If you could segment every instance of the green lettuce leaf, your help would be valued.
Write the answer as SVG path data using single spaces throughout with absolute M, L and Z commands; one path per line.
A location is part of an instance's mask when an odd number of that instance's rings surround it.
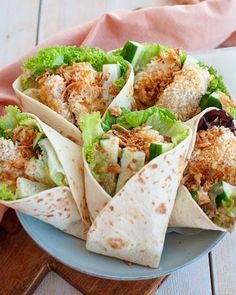
M 185 139 L 188 135 L 188 131 L 181 121 L 177 120 L 176 116 L 173 113 L 166 109 L 162 108 L 158 108 L 156 112 L 150 117 L 149 118 L 146 123 L 151 126 L 155 129 L 159 131 L 161 135 L 167 136 L 172 138 L 172 142 L 176 145 Z
M 128 66 L 124 59 L 120 56 L 116 56 L 105 52 L 101 49 L 97 48 L 89 48 L 86 46 L 81 47 L 57 45 L 52 47 L 40 49 L 36 55 L 30 57 L 24 61 L 23 66 L 23 72 L 21 76 L 21 82 L 23 90 L 35 86 L 35 78 L 49 70 L 55 71 L 59 67 L 64 64 L 70 65 L 76 62 L 88 62 L 98 71 L 102 71 L 103 64 L 113 64 L 119 62 L 121 69 L 121 76 L 126 81 Z
M 64 170 L 57 156 L 53 147 L 47 138 L 43 138 L 45 139 L 40 140 L 38 144 L 41 150 L 42 150 L 42 154 L 41 154 L 43 162 L 47 164 L 49 175 L 49 176 L 54 183 L 58 186 L 67 186 L 67 181 Z
M 99 112 L 95 112 L 88 114 L 84 115 L 81 119 L 81 129 L 83 132 L 84 151 L 88 162 L 90 163 L 92 159 L 92 154 L 99 138 L 103 135 L 104 131 L 102 127 L 102 121 L 101 116 Z
M 16 197 L 14 193 L 12 193 L 12 192 L 9 188 L 8 189 L 6 184 L 5 184 L 0 184 L 0 199 L 6 201 L 11 201 L 16 199 Z
M 200 61 L 199 62 L 198 64 L 202 67 L 207 69 L 209 73 L 212 77 L 212 79 L 210 82 L 210 84 L 207 90 L 207 93 L 210 94 L 214 92 L 220 91 L 226 94 L 227 95 L 229 94 L 227 88 L 225 84 L 224 85 L 223 77 L 219 75 L 217 71 L 214 67 L 206 65 L 206 64 Z
M 230 108 L 229 112 L 233 119 L 236 120 L 236 108 Z
M 20 109 L 16 106 L 15 106 L 10 105 L 5 107 L 4 112 L 5 110 L 5 115 L 1 116 L 0 119 L 0 137 L 9 138 L 11 138 L 11 130 L 12 130 L 18 126 L 28 126 L 28 127 L 42 132 L 42 130 L 37 121 L 34 119 L 29 115 L 25 113 L 20 111 Z
M 102 124 L 104 131 L 110 130 L 113 124 L 118 124 L 128 129 L 135 128 L 144 124 L 150 125 L 154 129 L 155 129 L 165 136 L 171 137 L 172 141 L 175 145 L 184 140 L 188 135 L 188 131 L 181 121 L 177 120 L 176 116 L 171 112 L 167 109 L 154 106 L 145 110 L 135 111 L 131 111 L 122 107 L 122 113 L 120 117 L 115 117 L 111 115 L 108 111 L 104 120 Z
M 30 116 L 26 114 L 21 112 L 19 108 L 16 106 L 8 105 L 10 106 L 6 106 L 4 110 L 5 111 L 5 115 L 1 116 L 0 119 L 0 136 L 6 138 L 10 138 L 11 136 L 11 132 L 7 132 L 6 134 L 6 130 L 12 130 L 17 127 L 20 123 L 26 119 L 31 118 Z
M 138 127 L 147 122 L 148 118 L 156 112 L 157 108 L 158 107 L 152 107 L 145 110 L 135 111 L 131 111 L 127 109 L 123 108 L 121 108 L 122 110 L 122 114 L 121 116 L 117 118 L 116 123 L 121 125 L 127 129 Z

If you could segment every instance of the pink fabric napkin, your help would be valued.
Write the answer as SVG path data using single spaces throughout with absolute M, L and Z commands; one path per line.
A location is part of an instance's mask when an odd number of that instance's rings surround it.
M 221 45 L 226 46 L 236 45 L 236 19 L 235 15 L 236 9 L 236 0 L 207 0 L 197 4 L 187 5 L 166 6 L 147 8 L 134 11 L 124 10 L 108 13 L 87 24 L 74 27 L 64 32 L 58 34 L 42 43 L 33 49 L 26 55 L 14 63 L 4 68 L 0 72 L 0 112 L 2 104 L 17 103 L 11 85 L 12 83 L 20 73 L 21 62 L 27 56 L 31 54 L 41 47 L 58 44 L 73 45 L 77 45 L 86 44 L 90 46 L 97 46 L 106 50 L 110 50 L 121 46 L 129 39 L 135 40 L 141 42 L 157 42 L 174 46 L 182 47 L 188 50 L 202 50 L 217 47 Z M 0 220 L 5 208 L 0 207 Z M 198 1 L 187 0 L 183 2 L 197 3 Z

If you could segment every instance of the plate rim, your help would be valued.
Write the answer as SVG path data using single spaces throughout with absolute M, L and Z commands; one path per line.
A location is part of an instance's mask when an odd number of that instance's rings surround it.
M 35 234 L 31 232 L 29 227 L 24 221 L 24 216 L 28 216 L 31 218 L 35 218 L 29 215 L 16 211 L 16 214 L 22 226 L 27 233 L 41 249 L 42 249 L 56 260 L 61 263 L 74 270 L 82 273 L 88 275 L 99 278 L 112 280 L 125 281 L 135 281 L 152 279 L 168 275 L 193 263 L 202 257 L 210 252 L 219 242 L 223 240 L 227 233 L 223 232 L 217 231 L 219 234 L 217 238 L 205 250 L 183 264 L 174 268 L 170 271 L 164 271 L 159 274 L 154 274 L 148 275 L 148 274 L 136 276 L 131 276 L 127 278 L 118 276 L 110 275 L 103 275 L 96 272 L 83 269 L 71 265 L 66 262 L 62 259 L 57 256 L 52 252 L 45 247 L 41 239 L 36 238 Z M 156 269 L 150 268 L 152 271 Z M 44 221 L 38 220 L 42 223 Z M 85 243 L 82 239 L 81 241 Z M 158 267 L 156 270 L 158 271 Z M 137 264 L 132 264 L 135 265 Z

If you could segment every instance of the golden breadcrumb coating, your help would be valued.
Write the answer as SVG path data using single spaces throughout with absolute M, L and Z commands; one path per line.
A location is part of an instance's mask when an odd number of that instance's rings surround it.
M 174 112 L 181 121 L 186 121 L 201 111 L 199 104 L 201 98 L 206 92 L 211 78 L 208 70 L 203 68 L 198 65 L 191 65 L 175 73 L 174 77 L 173 82 L 168 85 L 162 93 L 157 101 L 157 105 L 167 108 Z
M 219 181 L 225 181 L 233 185 L 236 185 L 236 138 L 230 129 L 223 127 L 217 127 L 215 126 L 207 130 L 200 130 L 197 135 L 195 146 L 190 161 L 184 174 L 183 182 L 190 191 L 196 191 L 201 185 L 205 191 L 208 191 L 213 184 Z
M 166 87 L 169 84 L 173 81 L 174 73 L 181 69 L 180 50 L 178 49 L 172 49 L 161 52 L 160 56 L 154 57 L 148 65 L 141 71 L 137 73 L 135 77 L 134 90 L 134 95 L 137 108 L 146 108 L 154 105 L 156 102 L 159 96 Z

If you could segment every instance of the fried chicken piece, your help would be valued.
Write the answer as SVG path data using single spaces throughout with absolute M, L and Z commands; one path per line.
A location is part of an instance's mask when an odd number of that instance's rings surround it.
M 77 126 L 81 125 L 80 124 L 80 120 L 82 115 L 95 111 L 99 111 L 103 114 L 109 103 L 110 102 L 102 97 L 103 92 L 103 84 L 105 77 L 103 77 L 102 73 L 96 72 L 93 68 L 90 63 L 80 63 L 73 66 L 65 68 L 66 74 L 71 73 L 71 78 L 70 83 L 67 87 L 65 92 L 66 98 L 68 102 L 69 110 L 74 114 Z
M 176 114 L 179 119 L 183 121 L 186 121 L 201 111 L 199 104 L 201 97 L 206 93 L 208 86 L 210 82 L 210 75 L 207 69 L 205 69 L 197 65 L 192 65 L 187 67 L 176 73 L 175 73 L 173 82 L 167 86 L 158 99 L 156 104 L 169 109 Z
M 83 81 L 79 81 L 81 82 L 77 82 L 73 85 L 73 89 L 71 86 L 71 91 L 70 95 L 68 99 L 69 110 L 74 114 L 76 121 L 77 126 L 81 125 L 80 124 L 81 116 L 87 113 L 89 113 L 95 111 L 99 111 L 103 114 L 107 106 L 107 101 L 102 99 L 102 88 L 98 85 L 94 83 L 86 83 Z
M 154 57 L 151 61 L 141 72 L 137 73 L 135 77 L 134 88 L 134 95 L 136 104 L 138 109 L 142 108 L 146 108 L 154 105 L 162 91 L 173 81 L 174 73 L 180 70 L 181 68 L 180 53 L 179 49 L 174 49 L 170 50 L 164 51 L 158 56 Z
M 20 154 L 18 149 L 19 147 L 15 144 L 14 144 L 12 140 L 0 138 L 0 183 L 3 182 L 7 184 L 10 188 L 15 189 L 15 183 L 17 178 L 24 175 L 24 169 L 26 161 L 26 159 Z
M 236 185 L 236 137 L 228 128 L 215 126 L 205 131 L 204 129 L 198 132 L 195 146 L 190 161 L 184 174 L 183 182 L 190 191 L 196 191 L 199 187 L 203 187 L 204 191 L 209 191 L 213 184 L 219 181 L 224 181 L 229 183 L 232 185 Z
M 74 123 L 74 118 L 70 111 L 68 106 L 65 100 L 63 95 L 66 88 L 66 85 L 64 80 L 62 76 L 56 75 L 49 75 L 42 78 L 38 80 L 38 81 L 40 89 L 40 100 L 46 105 L 50 108 L 55 111 L 69 121 L 69 122 Z
M 16 127 L 13 131 L 13 137 L 12 139 L 14 143 L 16 142 L 20 144 L 21 145 L 28 147 L 32 147 L 33 145 L 34 139 L 36 138 L 37 134 L 33 129 L 29 129 L 28 127 L 21 126 L 23 127 Z

